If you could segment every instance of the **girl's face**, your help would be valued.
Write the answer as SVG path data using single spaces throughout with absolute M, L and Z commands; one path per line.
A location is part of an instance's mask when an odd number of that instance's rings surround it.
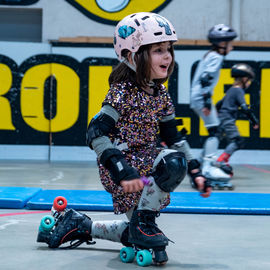
M 248 89 L 252 82 L 252 79 L 251 79 L 247 77 L 244 77 L 240 78 L 236 78 L 236 80 L 234 84 L 236 86 L 243 88 L 244 90 Z
M 225 54 L 225 55 L 229 54 L 233 49 L 233 46 L 232 41 L 228 41 L 226 42 L 221 42 L 220 41 L 219 46 L 223 48 L 218 49 L 221 50 L 222 50 L 221 53 L 222 54 L 226 53 Z
M 243 82 L 245 89 L 249 88 L 250 84 L 251 86 L 252 80 L 250 78 L 246 77 L 244 77 L 243 80 Z
M 151 61 L 151 80 L 155 79 L 159 79 L 166 78 L 168 75 L 168 69 L 172 62 L 172 56 L 170 50 L 171 46 L 171 42 L 163 42 L 161 43 L 153 44 L 149 52 Z
M 228 41 L 230 42 L 227 42 L 227 46 L 226 53 L 228 54 L 233 50 L 233 46 L 232 41 Z

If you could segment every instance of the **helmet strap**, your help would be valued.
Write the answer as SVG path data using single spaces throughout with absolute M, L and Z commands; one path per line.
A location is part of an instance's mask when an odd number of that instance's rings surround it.
M 131 64 L 127 58 L 125 58 L 121 61 L 124 63 L 131 69 L 136 72 L 136 68 L 135 59 L 134 60 L 135 56 L 135 53 L 133 52 L 131 52 L 132 64 Z
M 213 43 L 212 46 L 212 50 L 216 51 L 217 52 L 222 55 L 225 56 L 227 55 L 227 46 L 220 46 L 217 44 Z M 219 49 L 223 49 L 223 53 L 220 53 L 219 50 Z
M 246 90 L 248 89 L 250 85 L 247 87 L 246 86 L 247 82 L 251 80 L 250 78 L 244 78 L 241 80 L 243 87 L 243 89 Z
M 223 49 L 223 53 L 221 53 L 221 55 L 226 56 L 227 54 L 227 46 L 217 46 L 218 51 L 219 49 Z

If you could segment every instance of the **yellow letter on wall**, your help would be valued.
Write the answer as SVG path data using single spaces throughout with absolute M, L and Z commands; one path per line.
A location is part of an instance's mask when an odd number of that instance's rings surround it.
M 101 108 L 102 103 L 109 89 L 108 79 L 110 74 L 112 70 L 112 66 L 90 66 L 89 69 L 89 89 L 88 110 L 88 125 L 91 120 L 98 112 Z
M 269 115 L 270 101 L 270 93 L 269 89 L 270 81 L 270 69 L 262 69 L 261 72 L 261 85 L 260 104 L 260 137 L 263 138 L 270 138 L 270 119 Z
M 10 89 L 12 85 L 12 73 L 10 69 L 7 65 L 1 64 L 0 65 L 0 130 L 15 130 L 15 128 L 12 122 L 12 118 L 11 107 L 9 102 L 7 98 L 3 97 Z
M 60 132 L 72 127 L 77 120 L 79 115 L 79 95 L 80 93 L 79 78 L 75 71 L 65 65 L 54 63 L 48 63 L 35 66 L 31 68 L 25 73 L 21 86 L 21 109 L 23 118 L 26 123 L 33 128 L 39 131 L 46 132 Z M 56 115 L 51 121 L 44 116 L 44 83 L 49 76 L 54 76 L 57 82 L 56 99 Z

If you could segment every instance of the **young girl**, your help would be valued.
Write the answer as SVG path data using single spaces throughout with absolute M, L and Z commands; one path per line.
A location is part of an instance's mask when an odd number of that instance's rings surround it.
M 223 24 L 218 24 L 210 29 L 208 35 L 208 39 L 212 46 L 211 50 L 207 52 L 203 58 L 199 63 L 192 81 L 190 107 L 194 110 L 197 115 L 203 119 L 205 127 L 207 128 L 209 135 L 204 145 L 203 154 L 202 152 L 203 160 L 202 172 L 205 177 L 215 180 L 230 179 L 229 175 L 225 173 L 219 168 L 212 166 L 213 160 L 214 162 L 219 143 L 217 136 L 217 130 L 220 122 L 219 121 L 215 107 L 212 102 L 211 96 L 212 97 L 214 88 L 217 83 L 224 58 L 233 48 L 232 44 L 232 40 L 236 38 L 237 36 L 236 32 L 231 28 Z
M 177 39 L 174 28 L 168 20 L 158 14 L 141 12 L 127 16 L 116 26 L 114 38 L 114 47 L 120 63 L 113 71 L 109 78 L 110 88 L 99 112 L 90 122 L 87 133 L 87 143 L 91 149 L 94 149 L 97 155 L 101 181 L 105 188 L 112 196 L 114 211 L 117 214 L 125 213 L 130 223 L 122 220 L 110 221 L 93 221 L 89 218 L 73 210 L 67 213 L 47 241 L 50 247 L 55 247 L 72 239 L 79 239 L 83 241 L 99 238 L 120 242 L 126 245 L 137 245 L 154 249 L 155 256 L 154 261 L 158 264 L 164 264 L 168 259 L 164 248 L 168 243 L 168 239 L 156 225 L 155 218 L 161 209 L 167 206 L 171 200 L 169 195 L 181 182 L 188 171 L 195 185 L 204 197 L 209 197 L 211 190 L 205 178 L 201 175 L 198 162 L 193 159 L 186 141 L 182 140 L 177 131 L 173 103 L 163 84 L 172 72 L 174 65 L 174 53 L 172 45 Z M 158 132 L 161 138 L 167 145 L 169 149 L 161 149 L 157 148 Z M 80 233 L 72 231 L 80 225 Z
M 219 132 L 221 137 L 225 136 L 228 142 L 228 143 L 224 151 L 217 160 L 218 162 L 222 162 L 228 165 L 229 159 L 232 154 L 243 146 L 243 142 L 241 138 L 237 127 L 235 124 L 237 117 L 238 108 L 240 107 L 250 121 L 254 130 L 259 128 L 258 120 L 252 112 L 248 107 L 246 103 L 244 98 L 245 92 L 249 87 L 255 77 L 255 74 L 252 69 L 248 64 L 240 63 L 233 66 L 231 70 L 231 76 L 236 80 L 231 88 L 227 90 L 226 95 L 216 105 L 220 121 Z

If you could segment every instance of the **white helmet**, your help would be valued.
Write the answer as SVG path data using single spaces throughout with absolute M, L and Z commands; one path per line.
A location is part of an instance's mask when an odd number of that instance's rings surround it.
M 154 13 L 144 12 L 139 12 L 127 16 L 120 21 L 117 25 L 115 29 L 114 38 L 114 48 L 116 53 L 119 60 L 123 60 L 122 52 L 125 48 L 131 52 L 136 53 L 142 45 L 151 44 L 161 42 L 170 41 L 174 42 L 177 41 L 177 36 L 174 28 L 172 24 L 165 18 L 159 15 Z
M 210 43 L 216 45 L 221 42 L 226 41 L 231 41 L 237 37 L 237 34 L 234 29 L 224 24 L 217 24 L 210 29 L 207 37 Z

